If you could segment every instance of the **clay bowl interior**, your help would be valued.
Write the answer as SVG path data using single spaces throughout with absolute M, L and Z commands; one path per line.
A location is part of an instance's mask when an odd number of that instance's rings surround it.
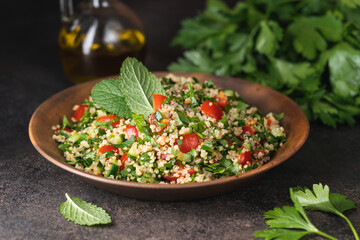
M 49 161 L 67 171 L 77 175 L 83 179 L 99 188 L 118 194 L 139 199 L 152 200 L 180 201 L 185 200 L 199 199 L 213 196 L 232 191 L 255 180 L 267 171 L 280 164 L 288 159 L 299 150 L 304 143 L 308 135 L 309 129 L 309 123 L 303 111 L 294 101 L 282 94 L 269 88 L 247 81 L 229 77 L 224 77 L 201 74 L 175 74 L 189 77 L 194 76 L 200 81 L 213 80 L 216 86 L 220 88 L 232 89 L 239 93 L 249 105 L 257 106 L 260 111 L 264 114 L 271 112 L 278 114 L 284 112 L 285 116 L 281 122 L 287 135 L 287 142 L 272 157 L 271 161 L 258 168 L 245 173 L 238 175 L 201 183 L 177 184 L 150 184 L 136 183 L 110 179 L 100 176 L 96 176 L 76 169 L 72 166 L 67 164 L 62 152 L 57 148 L 58 143 L 52 139 L 53 132 L 51 127 L 62 122 L 63 115 L 72 116 L 72 107 L 87 98 L 94 85 L 103 79 L 96 80 L 71 87 L 62 91 L 51 97 L 40 105 L 34 113 L 30 121 L 29 128 L 29 135 L 32 143 L 37 150 Z M 169 73 L 163 72 L 157 72 L 154 74 L 158 77 L 166 76 Z

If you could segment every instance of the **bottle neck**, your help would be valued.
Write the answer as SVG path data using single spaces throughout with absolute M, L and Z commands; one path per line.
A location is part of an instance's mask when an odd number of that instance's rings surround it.
M 74 13 L 73 4 L 72 0 L 60 0 L 60 5 L 61 19 L 64 24 L 70 23 L 72 20 Z
M 108 0 L 90 0 L 91 2 L 91 6 L 94 8 L 104 8 L 109 7 L 110 4 Z

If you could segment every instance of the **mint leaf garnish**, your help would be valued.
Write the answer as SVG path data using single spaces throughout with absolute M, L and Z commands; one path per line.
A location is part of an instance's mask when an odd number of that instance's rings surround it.
M 160 94 L 165 95 L 165 91 L 157 77 L 147 70 L 143 65 L 143 64 L 134 58 L 127 58 L 123 63 L 120 72 L 120 88 L 127 104 L 133 113 L 147 117 L 153 112 L 153 98 L 152 94 Z
M 142 115 L 146 117 L 152 113 L 153 109 L 153 94 L 160 94 L 164 95 L 166 94 L 161 83 L 154 74 L 148 71 L 146 67 L 140 62 L 134 58 L 127 58 L 123 63 L 120 72 L 120 77 L 117 79 L 110 79 L 104 80 L 96 84 L 93 89 L 91 95 L 95 103 L 107 111 L 121 117 L 131 118 L 133 114 Z
M 76 224 L 90 226 L 100 224 L 107 224 L 111 223 L 111 218 L 106 212 L 106 211 L 99 207 L 90 203 L 88 203 L 79 198 L 73 197 L 71 199 L 67 193 L 65 194 L 67 201 L 62 203 L 60 207 L 60 212 L 68 221 L 72 221 Z
M 102 108 L 109 112 L 121 117 L 131 117 L 131 111 L 127 104 L 125 100 L 122 92 L 120 89 L 120 79 L 108 79 L 100 82 L 95 85 L 92 91 L 92 97 L 94 102 Z

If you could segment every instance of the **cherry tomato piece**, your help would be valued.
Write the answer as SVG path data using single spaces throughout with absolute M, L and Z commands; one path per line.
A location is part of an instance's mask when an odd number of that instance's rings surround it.
M 272 123 L 272 122 L 271 118 L 267 118 L 267 122 L 266 125 L 270 127 Z
M 191 147 L 192 148 L 196 149 L 198 146 L 199 140 L 199 136 L 195 133 L 188 133 L 190 134 L 186 134 L 182 135 L 182 145 L 179 145 L 179 148 L 181 152 L 186 153 L 191 151 Z
M 201 111 L 206 115 L 210 117 L 214 118 L 218 121 L 221 119 L 224 114 L 224 113 L 222 110 L 222 109 L 217 103 L 206 100 L 201 105 Z
M 116 128 L 120 123 L 120 119 L 116 120 L 118 121 L 112 122 L 113 129 L 114 128 Z
M 243 166 L 247 164 L 248 162 L 251 163 L 252 163 L 252 159 L 251 154 L 248 150 L 244 151 L 243 152 L 244 147 L 242 145 L 240 156 L 240 165 Z
M 111 145 L 106 145 L 98 149 L 98 153 L 101 155 L 105 153 L 105 152 L 109 152 L 113 151 L 114 153 L 118 153 L 119 151 L 119 149 Z
M 158 94 L 152 94 L 153 96 L 153 106 L 154 112 L 155 112 L 160 109 L 161 109 L 163 101 L 168 97 Z
M 124 168 L 125 170 L 125 165 L 124 164 L 128 157 L 128 153 L 125 153 L 125 154 L 121 156 L 120 160 L 122 164 L 119 168 L 119 169 L 121 172 Z
M 163 176 L 166 180 L 171 181 L 175 181 L 181 176 L 174 176 L 174 172 L 173 174 L 165 175 Z
M 102 116 L 98 117 L 96 121 L 101 122 L 109 122 L 115 119 L 117 117 L 114 115 L 109 115 L 107 116 Z
M 76 111 L 74 112 L 73 117 L 75 120 L 76 121 L 80 121 L 82 118 L 84 114 L 88 107 L 88 105 L 82 104 L 84 105 L 80 105 Z
M 228 103 L 228 99 L 226 95 L 221 91 L 219 93 L 219 98 L 217 102 L 224 110 L 227 103 Z
M 241 134 L 254 135 L 255 133 L 253 129 L 250 125 L 245 125 L 243 128 L 243 133 Z
M 130 136 L 134 136 L 135 138 L 135 140 L 138 136 L 138 131 L 136 127 L 137 126 L 126 125 L 125 129 L 126 133 L 128 139 L 132 137 Z
M 163 175 L 164 178 L 169 181 L 176 181 L 178 178 L 186 176 L 183 174 L 185 173 L 180 172 L 182 173 L 178 173 L 175 177 L 175 173 L 172 173 L 168 175 Z M 190 176 L 194 174 L 196 172 L 194 168 L 191 167 L 191 168 L 187 170 L 187 173 L 191 175 Z M 179 167 L 179 170 L 177 171 L 181 171 L 185 168 L 184 167 L 183 165 L 178 163 L 179 164 L 175 164 Z
M 256 155 L 256 156 L 261 153 L 263 157 L 264 155 L 265 157 L 265 150 L 263 149 L 259 149 L 261 150 L 256 150 L 252 151 L 252 154 Z
M 73 130 L 68 127 L 67 127 L 62 130 L 69 132 L 70 134 Z M 58 128 L 53 131 L 55 132 L 53 133 L 58 134 L 61 128 Z
M 155 121 L 154 113 L 152 113 L 149 118 L 149 121 L 151 125 L 154 125 L 155 124 L 154 120 Z

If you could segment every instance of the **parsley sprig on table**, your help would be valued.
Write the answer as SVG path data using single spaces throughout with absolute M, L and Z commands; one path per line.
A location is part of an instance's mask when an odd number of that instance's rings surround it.
M 272 229 L 268 229 L 254 233 L 254 236 L 259 238 L 281 240 L 290 239 L 297 240 L 308 234 L 317 234 L 330 239 L 337 239 L 317 229 L 307 216 L 304 209 L 311 210 L 318 210 L 332 213 L 344 218 L 349 225 L 354 235 L 356 240 L 360 239 L 354 227 L 348 218 L 342 213 L 348 210 L 356 208 L 355 203 L 351 200 L 347 199 L 346 196 L 336 193 L 330 193 L 329 187 L 327 185 L 323 186 L 320 182 L 320 184 L 314 184 L 312 190 L 300 188 L 301 187 L 294 188 L 290 188 L 290 196 L 295 206 L 285 206 L 281 208 L 275 208 L 265 213 L 263 218 L 269 219 L 265 222 Z
M 184 57 L 169 66 L 169 70 L 181 72 L 200 72 L 219 75 L 227 75 L 239 77 L 266 85 L 278 90 L 288 95 L 301 105 L 310 120 L 320 119 L 323 123 L 335 127 L 337 123 L 355 124 L 355 117 L 360 115 L 360 0 L 339 0 L 335 1 L 325 0 L 255 0 L 241 1 L 231 8 L 219 0 L 208 0 L 206 9 L 193 19 L 185 19 L 182 23 L 182 28 L 173 41 L 173 45 L 180 45 L 187 49 L 184 53 Z

